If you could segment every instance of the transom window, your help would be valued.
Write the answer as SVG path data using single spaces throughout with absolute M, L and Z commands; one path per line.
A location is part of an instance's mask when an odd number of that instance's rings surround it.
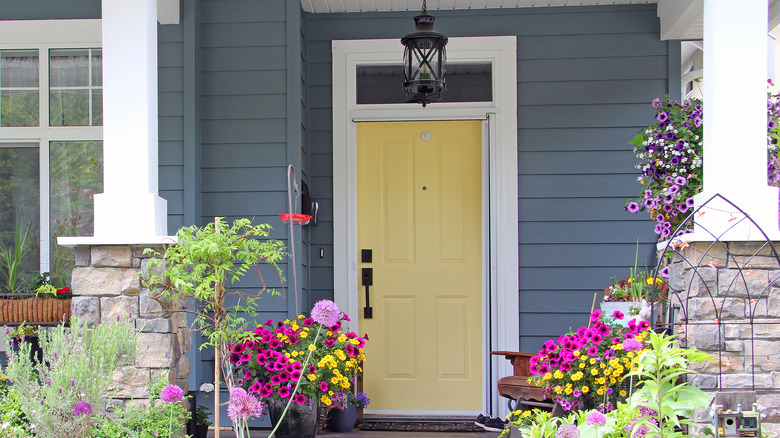
M 0 292 L 32 290 L 40 273 L 49 272 L 56 287 L 70 285 L 70 275 L 74 265 L 73 250 L 56 245 L 56 237 L 93 235 L 94 225 L 93 195 L 103 191 L 102 111 L 102 56 L 99 20 L 48 20 L 44 22 L 28 21 L 22 27 L 13 22 L 0 22 Z

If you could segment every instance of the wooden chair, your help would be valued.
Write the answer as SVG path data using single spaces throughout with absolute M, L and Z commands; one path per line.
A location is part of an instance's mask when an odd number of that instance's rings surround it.
M 543 389 L 529 383 L 528 379 L 531 375 L 530 370 L 530 358 L 535 354 L 518 352 L 502 351 L 493 351 L 492 355 L 504 356 L 513 366 L 513 375 L 504 377 L 499 380 L 498 385 L 499 394 L 508 399 L 508 407 L 510 411 L 523 410 L 538 408 L 551 411 L 553 414 L 558 416 L 563 414 L 562 409 L 552 400 L 545 397 Z

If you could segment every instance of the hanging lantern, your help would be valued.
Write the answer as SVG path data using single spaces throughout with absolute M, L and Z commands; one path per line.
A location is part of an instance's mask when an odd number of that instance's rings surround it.
M 402 38 L 401 43 L 405 46 L 404 57 L 404 82 L 403 87 L 409 103 L 421 103 L 423 107 L 433 101 L 441 100 L 442 94 L 446 89 L 444 78 L 446 59 L 445 47 L 449 38 L 434 30 L 433 25 L 436 18 L 427 12 L 426 2 L 423 1 L 422 13 L 414 18 L 415 24 L 415 30 Z

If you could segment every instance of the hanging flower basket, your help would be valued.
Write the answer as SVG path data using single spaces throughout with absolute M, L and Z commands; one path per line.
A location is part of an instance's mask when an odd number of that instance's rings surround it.
M 70 318 L 71 312 L 71 305 L 72 295 L 68 294 L 64 296 L 56 298 L 46 298 L 36 297 L 35 294 L 0 294 L 0 324 L 18 324 L 24 322 L 31 324 L 44 323 L 44 324 L 61 322 Z

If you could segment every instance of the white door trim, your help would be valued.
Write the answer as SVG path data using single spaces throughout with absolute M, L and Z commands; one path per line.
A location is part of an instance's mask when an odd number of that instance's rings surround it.
M 357 105 L 356 100 L 356 68 L 361 65 L 398 65 L 403 57 L 403 47 L 398 40 L 349 40 L 332 42 L 333 156 L 334 300 L 352 318 L 351 329 L 359 333 L 357 295 L 359 291 L 358 279 L 357 206 L 357 121 L 489 119 L 488 127 L 490 171 L 483 179 L 490 200 L 488 221 L 483 222 L 486 234 L 489 226 L 489 265 L 485 264 L 483 275 L 490 282 L 490 297 L 484 303 L 485 314 L 483 331 L 485 341 L 484 376 L 492 375 L 492 380 L 485 377 L 486 391 L 484 402 L 486 413 L 498 398 L 495 388 L 499 377 L 511 374 L 511 366 L 502 358 L 492 361 L 488 346 L 494 350 L 517 350 L 519 345 L 517 179 L 517 101 L 516 36 L 450 38 L 447 48 L 448 63 L 492 63 L 493 85 L 493 103 L 434 103 L 425 108 L 417 104 L 373 105 Z

